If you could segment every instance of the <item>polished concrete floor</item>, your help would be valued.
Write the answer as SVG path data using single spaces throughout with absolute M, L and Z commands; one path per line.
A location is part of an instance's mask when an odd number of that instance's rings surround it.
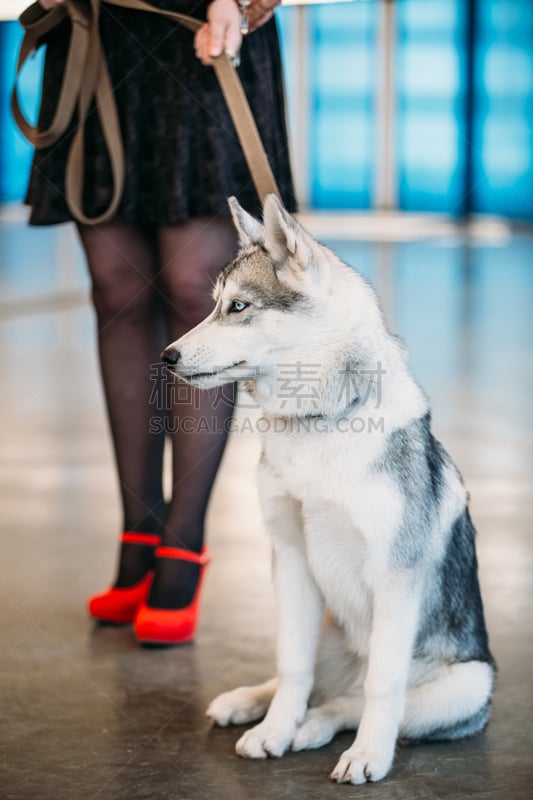
M 505 230 L 462 232 L 445 226 L 420 240 L 403 225 L 370 227 L 380 241 L 365 241 L 365 224 L 354 223 L 352 240 L 341 230 L 329 231 L 330 244 L 377 285 L 391 323 L 411 348 L 413 370 L 432 398 L 435 428 L 461 468 L 472 497 L 472 511 L 477 526 L 480 569 L 491 642 L 500 669 L 492 719 L 485 733 L 465 742 L 400 747 L 392 774 L 384 783 L 355 788 L 330 784 L 327 775 L 353 736 L 345 733 L 324 749 L 260 763 L 241 760 L 233 754 L 238 729 L 212 729 L 203 713 L 209 700 L 221 691 L 270 676 L 273 662 L 273 600 L 269 580 L 269 550 L 259 516 L 252 474 L 259 444 L 249 431 L 233 435 L 209 510 L 208 533 L 213 556 L 206 587 L 202 620 L 196 644 L 174 649 L 140 649 L 129 628 L 95 627 L 85 614 L 85 597 L 108 582 L 113 572 L 119 517 L 114 476 L 97 374 L 93 326 L 82 259 L 70 228 L 27 230 L 16 215 L 0 218 L 0 369 L 2 441 L 0 467 L 2 543 L 0 566 L 0 797 L 12 800 L 167 798 L 171 800 L 215 800 L 304 798 L 311 800 L 349 797 L 397 800 L 532 798 L 533 794 L 533 431 L 533 238 L 525 233 L 509 236 Z

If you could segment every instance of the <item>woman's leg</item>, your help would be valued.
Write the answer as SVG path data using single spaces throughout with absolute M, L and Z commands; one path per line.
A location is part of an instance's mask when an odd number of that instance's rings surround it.
M 161 299 L 154 284 L 157 255 L 155 238 L 140 226 L 115 221 L 101 226 L 79 226 L 79 232 L 86 255 L 92 282 L 92 296 L 97 318 L 98 346 L 103 383 L 120 487 L 123 511 L 123 530 L 159 533 L 165 514 L 162 486 L 162 464 L 164 432 L 150 433 L 150 420 L 155 411 L 150 401 L 161 391 L 155 384 L 159 370 L 150 367 L 158 364 L 160 352 L 166 341 L 165 324 Z M 116 587 L 128 587 L 140 580 L 153 562 L 153 547 L 133 544 L 122 544 Z
M 227 438 L 227 424 L 233 412 L 235 386 L 227 386 L 220 390 L 199 391 L 178 383 L 168 376 L 169 418 L 172 442 L 173 471 L 172 494 L 162 534 L 162 544 L 201 552 L 204 538 L 204 523 L 207 504 Z M 213 308 L 212 289 L 218 272 L 235 254 L 237 246 L 236 234 L 230 220 L 202 218 L 159 229 L 159 246 L 160 268 L 157 281 L 165 297 L 169 337 L 168 343 L 182 335 L 203 319 Z M 191 602 L 197 584 L 200 568 L 193 563 L 161 558 L 158 563 L 148 602 L 150 607 L 172 609 L 182 608 Z M 180 429 L 180 423 L 187 418 L 187 429 Z

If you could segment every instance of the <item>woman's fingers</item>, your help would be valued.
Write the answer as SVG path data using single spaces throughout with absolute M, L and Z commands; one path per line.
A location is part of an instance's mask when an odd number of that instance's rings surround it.
M 209 22 L 208 29 L 208 54 L 210 58 L 214 58 L 220 55 L 226 47 L 226 41 L 228 29 L 227 21 L 222 18 L 216 18 Z
M 208 6 L 208 21 L 197 33 L 195 37 L 195 52 L 200 61 L 206 65 L 212 65 L 213 59 L 226 52 L 235 57 L 239 52 L 242 41 L 240 30 L 240 14 L 237 4 L 232 0 L 215 0 Z
M 225 37 L 224 50 L 233 56 L 238 55 L 242 44 L 242 35 L 240 29 L 240 17 L 238 17 L 227 26 L 225 33 Z
M 208 55 L 208 26 L 206 22 L 198 31 L 195 36 L 194 47 L 196 55 L 202 63 L 206 65 L 210 63 Z
M 63 4 L 65 0 L 38 0 L 39 4 L 46 10 L 51 10 L 54 6 Z

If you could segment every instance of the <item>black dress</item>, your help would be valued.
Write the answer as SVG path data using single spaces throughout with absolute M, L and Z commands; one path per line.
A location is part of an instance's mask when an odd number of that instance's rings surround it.
M 100 30 L 118 110 L 125 153 L 126 168 L 124 192 L 116 217 L 131 222 L 167 225 L 200 216 L 228 216 L 226 197 L 234 194 L 251 213 L 259 212 L 259 202 L 235 130 L 212 67 L 203 67 L 194 54 L 192 33 L 181 26 L 157 15 L 120 8 L 101 2 Z M 290 169 L 285 118 L 281 63 L 276 25 L 274 18 L 243 41 L 239 74 L 287 210 L 296 210 Z M 51 147 L 35 152 L 26 200 L 31 207 L 30 223 L 38 226 L 72 220 L 64 199 L 64 170 L 72 136 L 72 126 L 62 140 Z M 110 168 L 96 114 L 89 114 L 86 125 L 84 212 L 94 217 L 107 207 L 112 191 Z M 49 126 L 57 101 L 68 45 L 70 23 L 66 21 L 48 35 L 39 123 L 42 128 Z M 151 4 L 205 19 L 207 4 L 204 0 L 153 0 Z

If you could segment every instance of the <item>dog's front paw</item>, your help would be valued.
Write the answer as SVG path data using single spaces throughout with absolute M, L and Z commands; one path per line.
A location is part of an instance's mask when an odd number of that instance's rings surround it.
M 266 712 L 268 705 L 261 694 L 253 687 L 244 686 L 228 692 L 222 693 L 213 700 L 206 711 L 206 715 L 219 726 L 227 726 L 231 724 L 244 724 L 261 718 Z
M 282 756 L 287 750 L 290 744 L 294 734 L 294 729 L 286 732 L 269 725 L 261 723 L 248 731 L 240 738 L 236 745 L 236 750 L 237 754 L 245 758 L 258 759 L 263 759 L 269 756 L 276 757 Z
M 366 749 L 355 746 L 345 751 L 341 756 L 335 768 L 330 776 L 332 780 L 341 783 L 363 784 L 369 781 L 373 782 L 378 781 L 385 777 L 392 765 L 393 756 L 378 750 Z

